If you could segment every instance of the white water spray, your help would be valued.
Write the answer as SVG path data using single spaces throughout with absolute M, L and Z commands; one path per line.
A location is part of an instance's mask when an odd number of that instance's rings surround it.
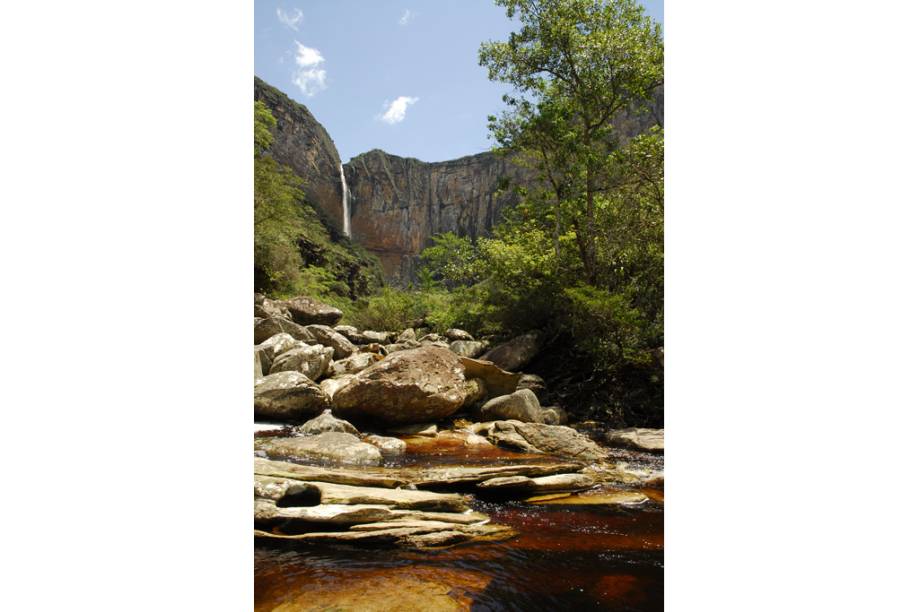
M 343 220 L 343 231 L 346 236 L 350 238 L 351 234 L 350 207 L 350 193 L 346 181 L 343 169 L 343 165 L 340 165 L 340 175 L 342 187 L 342 198 Z

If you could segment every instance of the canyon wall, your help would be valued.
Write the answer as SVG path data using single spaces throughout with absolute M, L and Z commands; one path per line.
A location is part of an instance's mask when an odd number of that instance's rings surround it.
M 343 166 L 350 193 L 351 234 L 353 240 L 380 258 L 387 281 L 403 285 L 415 276 L 418 255 L 430 242 L 431 235 L 448 231 L 473 237 L 485 236 L 502 218 L 502 211 L 515 203 L 516 195 L 506 186 L 531 181 L 532 171 L 517 166 L 507 157 L 488 152 L 443 162 L 428 162 L 397 156 L 375 149 L 357 156 Z M 314 204 L 330 226 L 339 232 L 343 231 L 342 190 L 339 153 L 325 129 L 306 108 L 255 77 L 255 99 L 264 101 L 278 121 L 270 154 L 280 163 L 291 167 L 304 181 L 302 187 L 308 200 Z M 631 137 L 655 125 L 663 125 L 663 90 L 661 86 L 649 107 L 639 112 L 621 113 L 615 120 L 623 137 Z
M 345 167 L 345 174 L 351 194 L 351 222 L 353 239 L 379 257 L 388 280 L 402 285 L 414 276 L 417 255 L 429 244 L 431 235 L 448 232 L 475 237 L 487 234 L 491 227 L 501 220 L 501 211 L 516 201 L 511 189 L 499 190 L 506 183 L 527 180 L 528 172 L 516 166 L 508 159 L 488 152 L 443 162 L 428 163 L 415 159 L 395 156 L 376 149 L 353 158 Z
M 274 135 L 274 141 L 270 150 L 271 156 L 281 164 L 291 167 L 296 174 L 304 180 L 301 186 L 308 201 L 315 205 L 326 222 L 339 232 L 343 231 L 342 191 L 339 153 L 328 133 L 305 106 L 294 101 L 280 91 L 255 76 L 255 100 L 266 104 L 278 122 Z

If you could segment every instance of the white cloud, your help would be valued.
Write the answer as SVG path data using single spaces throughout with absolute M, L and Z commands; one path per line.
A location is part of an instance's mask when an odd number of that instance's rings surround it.
M 417 14 L 412 11 L 408 9 L 405 9 L 402 15 L 399 20 L 399 24 L 403 26 L 407 25 L 411 21 L 415 18 Z
M 319 67 L 325 60 L 317 49 L 304 46 L 299 41 L 295 41 L 297 48 L 297 54 L 295 60 L 298 67 L 292 76 L 292 81 L 306 96 L 311 97 L 320 91 L 326 89 L 326 70 Z
M 400 96 L 391 102 L 385 101 L 382 108 L 387 109 L 383 113 L 377 116 L 378 119 L 391 125 L 402 122 L 405 118 L 406 113 L 408 106 L 419 101 L 418 97 Z
M 303 14 L 301 10 L 295 8 L 292 13 L 289 14 L 280 8 L 277 8 L 276 12 L 278 18 L 281 23 L 295 31 L 298 31 L 299 24 L 302 20 Z

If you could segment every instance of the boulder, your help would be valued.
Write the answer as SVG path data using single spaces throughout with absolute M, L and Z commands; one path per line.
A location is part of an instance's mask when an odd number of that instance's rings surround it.
M 629 428 L 627 429 L 615 430 L 607 432 L 605 436 L 605 441 L 612 446 L 628 448 L 653 452 L 664 452 L 664 429 L 638 428 Z
M 264 318 L 277 317 L 289 319 L 291 315 L 287 308 L 281 303 L 277 301 L 268 299 L 262 294 L 256 293 L 254 303 L 254 313 L 256 317 Z
M 318 416 L 308 421 L 299 427 L 298 431 L 306 435 L 314 435 L 327 432 L 341 432 L 356 435 L 360 433 L 353 425 L 346 421 L 333 416 L 330 409 L 326 409 Z
M 558 406 L 549 406 L 542 409 L 542 418 L 541 422 L 550 425 L 565 425 L 568 421 L 568 416 L 565 410 Z
M 356 374 L 384 358 L 380 355 L 366 352 L 358 352 L 342 360 L 333 362 L 329 370 L 329 374 L 334 377 L 346 374 Z
M 387 332 L 383 332 L 367 330 L 361 332 L 361 336 L 367 343 L 377 343 L 381 344 L 389 342 L 394 334 Z
M 522 374 L 518 382 L 517 389 L 531 389 L 539 399 L 543 399 L 546 391 L 546 383 L 540 376 L 533 374 Z
M 308 345 L 302 344 L 277 356 L 271 366 L 270 373 L 289 371 L 297 371 L 302 373 L 315 382 L 326 373 L 332 360 L 333 349 L 319 344 Z
M 332 328 L 353 343 L 359 344 L 363 344 L 363 338 L 359 331 L 356 327 L 348 325 L 337 325 Z
M 293 321 L 301 325 L 321 324 L 322 325 L 335 325 L 341 318 L 343 314 L 339 309 L 333 307 L 308 297 L 302 296 L 289 299 L 281 303 L 288 310 Z
M 473 406 L 487 397 L 487 388 L 483 380 L 479 378 L 472 378 L 466 380 L 466 399 L 464 402 L 463 407 L 467 408 Z
M 334 348 L 334 359 L 338 360 L 343 359 L 357 352 L 357 348 L 344 336 L 327 325 L 312 324 L 304 328 L 316 338 L 316 342 Z
M 254 348 L 261 350 L 265 353 L 270 365 L 277 356 L 287 351 L 300 345 L 302 342 L 296 339 L 288 333 L 279 333 L 267 339 Z
M 535 394 L 528 389 L 522 389 L 511 394 L 495 397 L 491 399 L 483 405 L 480 412 L 482 420 L 506 420 L 511 419 L 526 422 L 543 422 L 542 409 Z
M 303 372 L 285 371 L 271 374 L 257 380 L 254 387 L 254 409 L 256 418 L 269 420 L 292 421 L 296 422 L 317 415 L 330 406 L 329 397 L 311 380 Z
M 417 341 L 415 330 L 412 328 L 407 328 L 397 337 L 396 341 L 397 343 L 408 342 L 413 342 Z
M 508 372 L 498 367 L 492 362 L 464 357 L 460 357 L 460 362 L 464 368 L 464 374 L 467 379 L 479 378 L 485 381 L 488 397 L 494 397 L 515 392 L 521 375 Z
M 428 346 L 394 353 L 359 373 L 351 383 L 336 392 L 334 399 L 334 412 L 346 418 L 361 418 L 372 419 L 385 424 L 400 424 L 436 421 L 454 413 L 463 405 L 466 395 L 464 371 L 458 357 L 447 349 Z
M 360 351 L 363 352 L 379 354 L 379 355 L 384 356 L 388 354 L 384 346 L 376 342 L 371 342 L 371 343 L 360 346 Z
M 472 341 L 474 340 L 473 336 L 464 330 L 452 328 L 447 330 L 444 335 L 451 341 Z
M 385 353 L 390 354 L 395 352 L 407 350 L 420 347 L 422 345 L 415 341 L 410 341 L 406 342 L 401 342 L 384 345 Z
M 397 438 L 377 435 L 369 435 L 364 438 L 364 442 L 371 444 L 379 449 L 383 456 L 398 456 L 404 454 L 407 446 L 405 442 Z
M 478 341 L 456 340 L 449 343 L 449 349 L 458 355 L 465 357 L 473 358 L 477 357 L 483 353 L 487 346 L 484 342 Z
M 315 435 L 283 438 L 256 438 L 256 449 L 263 451 L 269 456 L 278 456 L 303 460 L 312 460 L 331 464 L 377 466 L 382 463 L 382 455 L 375 446 L 362 442 L 355 435 L 342 432 L 326 432 Z
M 254 331 L 254 344 L 259 344 L 278 334 L 287 333 L 295 339 L 310 344 L 314 344 L 316 340 L 315 336 L 305 328 L 287 319 L 280 317 L 270 317 L 261 320 L 255 324 Z
M 270 366 L 270 362 L 265 355 L 265 353 L 256 348 L 254 352 L 254 376 L 256 380 L 264 376 Z
M 536 356 L 540 347 L 540 336 L 538 332 L 532 331 L 517 337 L 495 347 L 483 355 L 483 359 L 489 361 L 506 370 L 515 371 L 526 365 Z
M 539 452 L 586 461 L 599 461 L 605 459 L 609 453 L 589 438 L 569 427 L 550 425 L 539 423 L 525 423 L 514 419 L 484 424 L 474 432 L 482 434 L 494 444 L 529 452 Z
M 443 342 L 444 338 L 438 334 L 434 333 L 429 333 L 418 339 L 419 342 L 424 343 L 434 343 Z
M 326 393 L 330 399 L 333 399 L 336 392 L 351 382 L 355 377 L 355 375 L 346 374 L 338 377 L 324 379 L 320 384 L 321 389 Z

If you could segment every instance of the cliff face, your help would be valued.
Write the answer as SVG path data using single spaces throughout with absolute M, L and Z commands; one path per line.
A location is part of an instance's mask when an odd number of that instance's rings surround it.
M 302 188 L 308 200 L 314 204 L 332 227 L 341 232 L 343 223 L 342 206 L 342 190 L 339 167 L 341 163 L 337 149 L 325 129 L 315 118 L 306 107 L 294 101 L 278 90 L 255 77 L 255 100 L 260 100 L 268 106 L 277 121 L 274 142 L 270 150 L 272 157 L 281 164 L 291 167 L 296 174 L 304 179 Z
M 373 150 L 356 157 L 343 166 L 349 190 L 352 239 L 380 258 L 387 281 L 402 284 L 414 277 L 417 256 L 430 243 L 431 235 L 450 231 L 475 238 L 489 233 L 490 229 L 502 220 L 502 211 L 515 203 L 516 197 L 507 184 L 524 183 L 533 178 L 533 172 L 515 165 L 510 158 L 484 153 L 443 162 L 430 163 Z M 303 190 L 331 227 L 339 232 L 343 230 L 342 192 L 339 154 L 328 133 L 307 108 L 255 77 L 255 99 L 264 101 L 277 119 L 277 128 L 271 154 L 280 163 L 291 167 L 304 181 Z M 626 139 L 663 122 L 663 88 L 659 88 L 647 112 L 622 113 L 614 119 Z
M 351 195 L 351 222 L 353 239 L 380 258 L 387 278 L 395 283 L 404 283 L 413 276 L 416 256 L 427 246 L 432 235 L 450 231 L 462 235 L 476 237 L 487 234 L 490 228 L 501 220 L 501 211 L 515 203 L 515 197 L 510 189 L 497 193 L 506 182 L 526 180 L 528 172 L 514 165 L 509 159 L 488 152 L 445 162 L 430 163 L 391 155 L 379 150 L 374 150 L 355 157 L 345 165 L 345 175 Z

